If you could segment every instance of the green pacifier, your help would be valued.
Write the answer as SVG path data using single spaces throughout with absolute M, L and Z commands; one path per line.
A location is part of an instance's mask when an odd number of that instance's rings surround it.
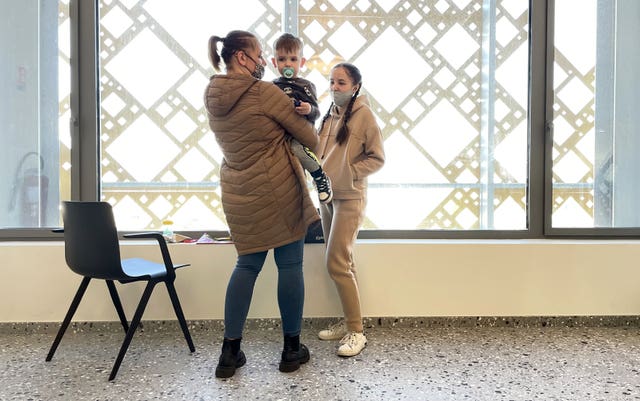
M 284 67 L 282 73 L 284 78 L 290 79 L 293 78 L 295 71 L 292 67 Z

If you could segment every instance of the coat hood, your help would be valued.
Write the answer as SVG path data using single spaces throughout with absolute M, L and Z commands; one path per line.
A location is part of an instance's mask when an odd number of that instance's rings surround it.
M 233 75 L 213 75 L 210 79 L 210 84 L 207 88 L 207 92 L 205 95 L 205 100 L 207 108 L 214 116 L 218 117 L 227 115 L 234 107 L 241 98 L 258 80 L 251 76 L 239 74 Z

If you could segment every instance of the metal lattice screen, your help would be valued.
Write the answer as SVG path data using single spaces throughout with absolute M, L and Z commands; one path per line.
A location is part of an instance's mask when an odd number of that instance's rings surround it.
M 487 16 L 482 1 L 397 2 L 303 2 L 299 14 L 300 32 L 314 55 L 309 66 L 320 79 L 336 61 L 351 60 L 362 69 L 367 90 L 384 132 L 388 161 L 382 172 L 373 177 L 369 208 L 369 227 L 420 229 L 478 229 L 511 228 L 522 229 L 526 228 L 526 136 L 527 2 L 497 2 L 497 7 Z M 406 213 L 388 213 L 389 204 Z M 482 108 L 482 97 L 488 97 L 489 107 Z M 523 74 L 513 74 L 513 67 L 521 69 Z
M 315 2 L 302 0 L 297 7 L 298 31 L 306 45 L 307 69 L 302 73 L 317 85 L 323 112 L 328 108 L 327 83 L 330 66 L 345 59 L 359 66 L 364 75 L 364 87 L 383 130 L 388 161 L 382 171 L 371 177 L 366 228 L 397 229 L 526 229 L 527 140 L 528 2 L 523 0 L 485 1 L 478 0 L 402 1 L 355 1 L 339 0 Z M 281 33 L 282 15 L 291 2 L 241 1 L 225 6 L 208 1 L 187 0 L 178 7 L 162 0 L 119 1 L 100 1 L 101 125 L 103 199 L 112 202 L 121 229 L 157 228 L 165 217 L 172 216 L 178 229 L 222 229 L 226 227 L 219 199 L 217 171 L 221 157 L 207 123 L 201 96 L 212 71 L 206 58 L 206 41 L 211 34 L 223 35 L 232 28 L 252 30 L 262 39 L 265 52 L 269 55 L 271 42 Z M 68 23 L 68 15 L 62 10 L 59 24 Z M 61 103 L 61 119 L 69 107 Z M 560 198 L 571 195 L 569 191 L 554 194 Z M 242 14 L 241 27 L 233 17 Z
M 553 147 L 553 193 L 552 202 L 554 226 L 589 227 L 594 226 L 594 179 L 595 139 L 596 45 L 595 34 L 597 25 L 596 16 L 597 5 L 595 0 L 588 0 L 581 3 L 578 10 L 569 2 L 564 1 L 557 4 L 556 18 L 562 18 L 557 24 L 554 57 L 554 87 L 553 122 L 554 126 Z M 578 40 L 567 40 L 564 31 L 572 28 L 567 23 L 568 18 L 579 18 L 585 26 L 585 31 L 593 35 L 586 35 Z M 611 198 L 612 191 L 600 191 L 600 196 Z M 609 200 L 602 202 L 608 204 Z

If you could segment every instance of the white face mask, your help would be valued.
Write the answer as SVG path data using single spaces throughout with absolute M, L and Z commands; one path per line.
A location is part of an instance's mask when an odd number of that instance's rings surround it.
M 334 103 L 336 105 L 339 107 L 343 107 L 347 105 L 353 96 L 353 92 L 347 92 L 331 91 L 331 96 Z

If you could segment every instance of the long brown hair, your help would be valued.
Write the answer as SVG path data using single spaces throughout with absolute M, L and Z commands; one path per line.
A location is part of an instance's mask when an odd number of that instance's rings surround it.
M 209 48 L 209 59 L 213 67 L 216 71 L 220 71 L 220 63 L 221 59 L 224 61 L 225 65 L 229 65 L 232 56 L 238 51 L 255 47 L 256 39 L 255 35 L 249 32 L 240 30 L 235 30 L 230 32 L 223 38 L 214 35 L 210 37 L 208 46 Z M 222 50 L 218 54 L 218 44 L 221 41 L 223 45 Z
M 344 62 L 336 65 L 331 69 L 344 68 L 347 74 L 351 80 L 353 85 L 358 85 L 358 88 L 350 100 L 344 113 L 343 123 L 336 136 L 336 140 L 339 145 L 343 144 L 348 140 L 349 133 L 348 123 L 351 116 L 353 105 L 360 92 L 362 85 L 362 76 L 358 68 L 354 64 Z M 332 102 L 327 112 L 324 116 L 321 123 L 320 130 L 321 132 L 327 118 L 328 118 L 333 107 L 334 103 Z

